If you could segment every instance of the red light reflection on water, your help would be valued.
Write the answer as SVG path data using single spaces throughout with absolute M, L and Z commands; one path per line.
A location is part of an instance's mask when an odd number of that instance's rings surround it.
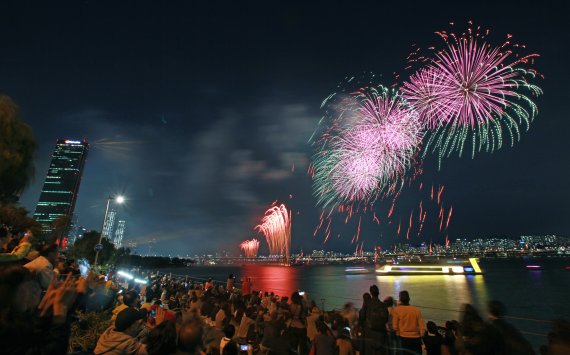
M 293 292 L 298 290 L 298 279 L 297 281 L 298 268 L 293 267 L 281 266 L 251 265 L 243 265 L 241 277 L 250 277 L 252 282 L 251 290 L 262 291 L 275 292 L 277 295 L 290 297 Z

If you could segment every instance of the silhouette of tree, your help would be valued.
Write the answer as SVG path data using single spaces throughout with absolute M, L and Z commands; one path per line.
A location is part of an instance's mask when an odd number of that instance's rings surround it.
M 18 114 L 18 107 L 9 96 L 0 95 L 0 204 L 7 204 L 17 202 L 20 194 L 26 188 L 33 178 L 34 170 L 33 159 L 36 148 L 36 144 L 31 127 L 20 120 Z
M 29 229 L 36 235 L 41 232 L 41 225 L 36 221 L 32 218 L 28 216 L 28 212 L 25 208 L 17 206 L 11 205 L 4 205 L 0 204 L 0 224 L 4 224 L 12 228 L 16 231 L 22 232 Z
M 82 238 L 76 240 L 71 249 L 71 253 L 76 259 L 85 258 L 91 263 L 94 261 L 95 255 L 95 245 L 99 242 L 100 233 L 96 231 L 91 231 L 84 234 Z M 98 263 L 100 264 L 104 264 L 110 261 L 114 255 L 116 250 L 114 246 L 107 238 L 103 238 L 101 242 L 103 249 L 99 254 Z

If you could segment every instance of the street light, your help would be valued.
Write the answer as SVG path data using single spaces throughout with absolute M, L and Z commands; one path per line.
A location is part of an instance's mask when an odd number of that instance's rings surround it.
M 107 219 L 107 217 L 110 201 L 113 200 L 118 204 L 122 204 L 125 200 L 124 196 L 118 196 L 114 197 L 108 196 L 106 200 L 106 208 L 103 220 L 100 236 L 98 243 L 98 245 L 101 245 L 103 236 L 105 223 Z M 100 251 L 100 247 L 96 247 L 96 254 L 93 266 L 97 265 L 98 257 Z

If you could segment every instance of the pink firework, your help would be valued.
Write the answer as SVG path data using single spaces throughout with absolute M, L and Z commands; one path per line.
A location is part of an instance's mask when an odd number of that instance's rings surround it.
M 279 256 L 284 257 L 288 260 L 290 255 L 291 237 L 291 212 L 287 210 L 286 205 L 282 204 L 278 206 L 273 206 L 267 210 L 260 224 L 255 227 L 256 230 L 264 234 L 268 243 L 271 256 Z
M 426 64 L 410 77 L 409 81 L 404 83 L 402 90 L 404 96 L 418 112 L 423 124 L 433 132 L 426 144 L 439 151 L 440 158 L 456 150 L 461 154 L 466 141 L 472 142 L 474 155 L 476 149 L 492 151 L 501 147 L 504 133 L 508 133 L 511 139 L 511 145 L 520 138 L 520 129 L 522 125 L 527 130 L 538 110 L 532 99 L 543 93 L 539 87 L 529 82 L 536 76 L 536 71 L 528 67 L 539 54 L 531 54 L 522 56 L 517 53 L 525 46 L 511 43 L 510 35 L 502 45 L 494 46 L 486 42 L 486 35 L 470 29 L 461 36 L 445 32 L 436 33 L 444 40 L 446 47 L 436 51 L 430 56 L 412 56 L 412 60 Z
M 245 256 L 249 258 L 257 257 L 259 246 L 260 244 L 258 240 L 254 238 L 254 239 L 245 241 L 240 244 L 240 248 L 244 251 Z
M 447 87 L 445 81 L 445 76 L 436 68 L 431 67 L 429 68 L 422 68 L 417 72 L 411 75 L 409 82 L 404 83 L 402 90 L 404 96 L 418 111 L 420 121 L 429 128 L 432 129 L 441 124 L 442 118 L 451 116 L 456 114 L 455 110 L 455 106 L 446 105 L 445 101 L 440 99 L 446 94 Z
M 396 92 L 381 87 L 361 89 L 339 103 L 331 123 L 319 141 L 320 151 L 315 154 L 314 167 L 314 186 L 319 205 L 335 207 L 345 203 L 369 203 L 381 194 L 390 191 L 390 186 L 401 183 L 403 176 L 411 165 L 414 154 L 418 149 L 423 133 L 416 113 Z

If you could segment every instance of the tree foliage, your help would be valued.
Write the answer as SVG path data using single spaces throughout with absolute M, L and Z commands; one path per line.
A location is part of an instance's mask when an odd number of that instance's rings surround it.
M 34 234 L 38 234 L 41 230 L 40 224 L 32 218 L 28 216 L 28 212 L 25 208 L 13 205 L 0 204 L 0 224 L 6 225 L 10 227 L 16 231 L 22 232 L 28 229 L 30 229 Z
M 33 132 L 30 126 L 20 120 L 18 114 L 18 106 L 14 103 L 12 99 L 6 96 L 0 95 L 0 203 L 13 203 L 17 201 L 20 194 L 28 185 L 33 178 L 34 170 L 33 160 L 36 148 L 36 144 Z
M 99 243 L 100 233 L 96 231 L 91 231 L 84 234 L 82 238 L 76 240 L 69 252 L 77 259 L 86 258 L 91 264 L 94 260 L 95 256 L 95 245 Z M 103 248 L 99 254 L 98 263 L 101 264 L 111 262 L 115 254 L 116 250 L 113 244 L 107 238 L 103 238 L 101 241 Z

